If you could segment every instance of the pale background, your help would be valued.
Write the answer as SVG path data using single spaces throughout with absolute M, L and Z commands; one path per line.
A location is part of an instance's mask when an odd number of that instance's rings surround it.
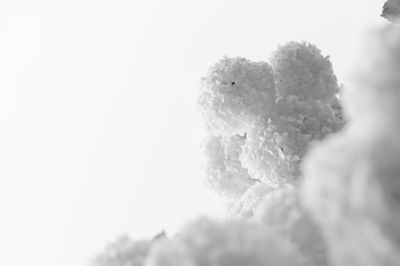
M 383 1 L 363 0 L 280 0 L 270 1 L 266 0 L 138 1 L 101 1 L 97 0 L 41 1 L 0 0 L 0 265 L 15 266 L 83 266 L 90 257 L 119 235 L 129 233 L 133 238 L 150 237 L 163 229 L 173 233 L 186 221 L 202 214 L 221 215 L 221 202 L 204 188 L 199 147 L 204 134 L 201 119 L 195 107 L 196 93 L 200 78 L 211 64 L 223 56 L 242 56 L 254 60 L 267 60 L 278 44 L 291 40 L 307 40 L 317 45 L 324 53 L 330 55 L 340 81 L 344 82 L 361 41 L 361 36 L 371 24 L 381 25 L 385 21 L 379 17 Z

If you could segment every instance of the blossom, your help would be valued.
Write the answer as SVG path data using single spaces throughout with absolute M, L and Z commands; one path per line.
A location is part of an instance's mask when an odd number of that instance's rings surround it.
M 199 107 L 205 118 L 207 128 L 215 135 L 224 135 L 229 136 L 237 134 L 243 135 L 248 129 L 253 121 L 263 115 L 267 114 L 270 107 L 275 101 L 275 97 L 274 82 L 272 73 L 272 69 L 268 63 L 264 62 L 253 62 L 242 57 L 234 58 L 225 57 L 211 67 L 207 76 L 202 79 L 198 102 Z
M 274 113 L 269 120 L 254 127 L 248 132 L 241 157 L 242 165 L 249 170 L 250 175 L 273 187 L 277 187 L 281 184 L 290 183 L 297 183 L 301 176 L 300 169 L 300 165 L 305 154 L 312 143 L 316 141 L 321 140 L 331 133 L 338 131 L 342 126 L 343 120 L 335 114 L 334 110 L 330 106 L 319 100 L 309 100 L 303 101 L 299 100 L 297 96 L 291 95 L 277 103 L 274 109 Z
M 257 181 L 249 176 L 247 169 L 243 168 L 239 158 L 242 151 L 242 146 L 244 143 L 244 137 L 237 135 L 228 137 L 218 136 L 209 136 L 206 141 L 204 147 L 206 162 L 206 183 L 211 189 L 228 198 L 236 199 L 242 195 L 250 186 Z
M 330 102 L 334 95 L 338 93 L 338 88 L 337 79 L 333 72 L 331 63 L 328 56 L 323 56 L 318 48 L 314 45 L 304 42 L 289 42 L 284 45 L 278 47 L 271 59 L 271 64 L 274 70 L 274 77 L 276 85 L 276 89 L 278 100 L 289 95 L 295 95 L 301 100 L 308 100 L 310 99 L 326 101 Z

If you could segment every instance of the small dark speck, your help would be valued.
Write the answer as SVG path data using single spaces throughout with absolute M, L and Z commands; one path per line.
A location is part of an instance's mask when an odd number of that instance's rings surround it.
M 233 82 L 232 81 L 231 85 L 235 85 L 237 83 Z

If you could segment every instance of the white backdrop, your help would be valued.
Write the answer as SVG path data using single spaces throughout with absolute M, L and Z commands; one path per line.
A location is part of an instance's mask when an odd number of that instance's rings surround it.
M 344 82 L 364 31 L 372 24 L 386 23 L 379 16 L 384 1 L 364 0 L 338 0 L 332 1 L 310 0 L 252 0 L 242 1 L 224 0 L 116 1 L 82 0 L 56 1 L 2 0 L 0 4 L 0 264 L 10 266 L 30 265 L 51 266 L 85 265 L 87 259 L 120 234 L 129 233 L 133 238 L 149 237 L 163 229 L 173 233 L 187 220 L 202 214 L 221 215 L 221 206 L 216 197 L 202 186 L 201 157 L 198 147 L 203 137 L 201 119 L 195 108 L 196 94 L 200 78 L 211 64 L 223 56 L 242 56 L 254 60 L 266 60 L 278 44 L 291 40 L 306 40 L 315 44 L 331 57 L 340 81 Z

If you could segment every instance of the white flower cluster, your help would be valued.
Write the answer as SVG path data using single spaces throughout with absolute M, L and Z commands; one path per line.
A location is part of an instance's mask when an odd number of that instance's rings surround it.
M 367 40 L 363 55 L 368 55 L 360 64 L 356 80 L 345 96 L 346 108 L 349 120 L 347 125 L 342 131 L 312 150 L 305 162 L 305 178 L 302 190 L 305 205 L 322 228 L 328 244 L 332 265 L 345 266 L 391 266 L 400 265 L 400 98 L 400 29 L 394 26 L 388 26 L 377 31 Z
M 198 102 L 211 136 L 206 144 L 207 168 L 207 177 L 213 188 L 226 195 L 229 190 L 237 196 L 243 195 L 256 180 L 275 188 L 287 183 L 295 184 L 300 177 L 299 166 L 305 153 L 311 142 L 319 140 L 341 128 L 343 121 L 337 95 L 339 88 L 328 57 L 322 56 L 319 49 L 308 43 L 291 42 L 279 47 L 272 57 L 272 68 L 267 62 L 252 62 L 243 58 L 224 58 L 212 67 L 202 83 Z
M 321 100 L 325 102 L 331 102 L 334 97 L 338 92 L 337 79 L 333 72 L 331 63 L 328 56 L 322 56 L 319 49 L 315 46 L 308 43 L 291 42 L 279 47 L 271 59 L 272 66 L 274 70 L 274 76 L 276 83 L 276 88 L 278 100 L 290 95 L 295 95 L 301 100 Z
M 337 97 L 339 87 L 328 57 L 322 56 L 319 49 L 308 43 L 291 42 L 279 47 L 271 59 L 272 67 L 265 62 L 254 63 L 242 58 L 231 59 L 226 57 L 212 67 L 203 81 L 200 92 L 199 106 L 205 118 L 210 135 L 205 145 L 207 181 L 213 189 L 232 200 L 229 212 L 232 217 L 240 219 L 253 217 L 296 247 L 305 261 L 310 265 L 327 265 L 327 259 L 324 240 L 320 234 L 319 229 L 302 207 L 296 186 L 301 179 L 300 167 L 304 156 L 312 143 L 321 140 L 331 133 L 339 131 L 344 124 L 341 106 Z
M 244 58 L 231 58 L 225 57 L 209 69 L 208 75 L 202 79 L 202 84 L 198 101 L 199 105 L 207 123 L 209 130 L 215 135 L 231 136 L 237 134 L 243 135 L 251 126 L 252 121 L 267 113 L 269 109 L 275 102 L 275 96 L 274 83 L 272 69 L 268 63 L 262 62 L 252 62 Z
M 247 168 L 251 176 L 271 186 L 275 187 L 283 183 L 297 183 L 300 176 L 300 171 L 299 166 L 311 142 L 323 139 L 327 135 L 340 129 L 342 125 L 342 121 L 339 117 L 335 115 L 333 108 L 319 100 L 313 100 L 299 101 L 297 96 L 289 95 L 276 104 L 273 114 L 266 123 L 261 123 L 253 128 L 248 133 L 241 157 L 242 165 Z
M 246 190 L 256 182 L 256 180 L 251 178 L 247 170 L 241 166 L 240 156 L 245 139 L 238 135 L 226 137 L 227 136 L 215 136 L 211 135 L 205 143 L 205 149 L 206 158 L 208 159 L 206 173 L 208 186 L 222 195 L 227 198 L 236 199 L 242 195 Z

